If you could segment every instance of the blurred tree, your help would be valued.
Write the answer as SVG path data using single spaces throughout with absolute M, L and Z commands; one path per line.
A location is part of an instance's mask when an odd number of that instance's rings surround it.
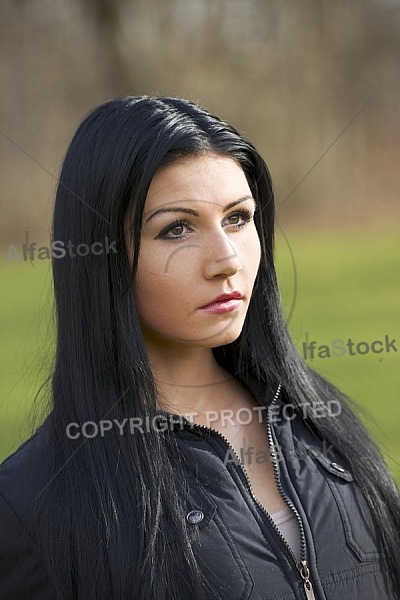
M 343 222 L 356 219 L 397 218 L 400 213 L 398 199 L 400 138 L 398 133 L 399 105 L 400 0 L 336 0 L 268 0 L 97 0 L 2 0 L 0 7 L 0 115 L 4 136 L 0 140 L 0 198 L 4 213 L 0 228 L 1 238 L 19 239 L 27 229 L 48 233 L 55 180 L 45 170 L 56 176 L 67 143 L 81 118 L 93 106 L 113 96 L 143 94 L 178 95 L 198 102 L 230 121 L 255 142 L 271 167 L 280 204 L 296 189 L 281 209 L 285 220 L 298 223 Z
M 100 53 L 105 64 L 104 71 L 108 80 L 108 87 L 112 90 L 115 95 L 126 95 L 128 89 L 132 95 L 140 92 L 135 88 L 134 73 L 134 62 L 128 64 L 121 47 L 122 28 L 121 27 L 121 12 L 126 4 L 126 0 L 81 0 L 87 18 L 95 23 Z M 135 4 L 134 0 L 130 0 L 131 5 Z

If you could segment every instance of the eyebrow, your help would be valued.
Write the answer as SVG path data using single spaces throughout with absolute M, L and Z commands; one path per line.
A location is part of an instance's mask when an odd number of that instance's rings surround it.
M 146 221 L 147 224 L 151 219 L 157 215 L 162 213 L 175 212 L 181 212 L 191 214 L 198 217 L 199 213 L 195 210 L 190 208 L 182 207 L 169 207 L 165 208 L 161 208 L 155 211 Z M 253 200 L 256 207 L 256 202 L 252 196 L 248 195 L 232 202 L 227 205 L 223 208 L 223 213 L 224 213 L 234 206 L 247 200 Z

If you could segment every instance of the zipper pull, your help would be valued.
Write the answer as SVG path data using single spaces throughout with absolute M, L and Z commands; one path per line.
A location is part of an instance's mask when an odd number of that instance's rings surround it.
M 311 582 L 309 579 L 310 572 L 306 561 L 300 561 L 297 566 L 303 581 L 304 588 L 307 600 L 316 600 Z

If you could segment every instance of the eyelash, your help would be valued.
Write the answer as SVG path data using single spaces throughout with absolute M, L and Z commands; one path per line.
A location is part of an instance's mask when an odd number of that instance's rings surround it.
M 188 227 L 193 226 L 193 223 L 185 219 L 180 219 L 172 223 L 159 234 L 156 239 L 162 239 L 172 241 L 180 241 L 186 239 L 188 234 L 187 233 L 176 236 L 171 237 L 166 234 L 175 227 L 181 225 Z M 243 209 L 235 212 L 226 217 L 229 218 L 235 216 L 239 216 L 243 218 L 243 222 L 239 224 L 232 224 L 232 226 L 238 230 L 244 227 L 253 219 L 253 215 L 248 209 Z

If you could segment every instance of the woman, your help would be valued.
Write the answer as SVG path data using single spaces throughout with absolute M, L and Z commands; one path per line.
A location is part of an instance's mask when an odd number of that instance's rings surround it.
M 386 465 L 342 394 L 303 362 L 289 336 L 282 314 L 273 261 L 274 201 L 269 171 L 254 147 L 230 126 L 188 101 L 169 98 L 130 97 L 111 100 L 92 111 L 80 125 L 67 151 L 58 186 L 53 219 L 53 270 L 57 316 L 57 347 L 50 414 L 37 433 L 0 467 L 0 597 L 4 600 L 17 598 L 178 600 L 198 598 L 227 600 L 246 599 L 388 600 L 400 597 L 400 577 L 398 572 L 400 508 L 398 491 Z

